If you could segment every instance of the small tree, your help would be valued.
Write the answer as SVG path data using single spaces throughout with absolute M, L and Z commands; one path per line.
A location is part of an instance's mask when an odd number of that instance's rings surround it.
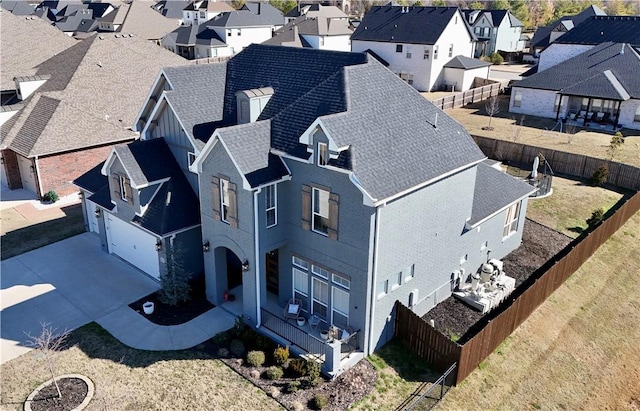
M 33 336 L 30 334 L 26 334 L 32 347 L 41 352 L 45 360 L 58 394 L 58 398 L 63 398 L 55 376 L 54 368 L 55 362 L 55 355 L 63 346 L 71 331 L 67 330 L 57 335 L 57 329 L 52 328 L 49 323 L 41 323 L 42 330 L 37 336 Z
M 180 303 L 188 301 L 190 298 L 191 287 L 189 282 L 193 274 L 185 268 L 183 262 L 184 251 L 182 246 L 175 246 L 169 258 L 169 262 L 166 273 L 162 274 L 160 278 L 161 283 L 160 300 L 165 303 L 174 306 Z
M 599 186 L 603 185 L 606 181 L 608 176 L 609 171 L 607 166 L 606 165 L 602 165 L 593 173 L 591 178 L 591 182 L 593 186 Z
M 523 116 L 521 116 L 519 124 L 514 118 L 514 122 L 512 124 L 512 137 L 514 142 L 517 142 L 522 134 L 523 128 L 522 126 L 525 118 L 524 114 Z
M 503 64 L 504 60 L 504 59 L 499 53 L 495 52 L 494 52 L 489 56 L 489 60 L 492 64 L 497 65 Z
M 594 227 L 601 223 L 604 217 L 604 209 L 600 208 L 593 211 L 591 217 L 586 220 L 586 222 L 589 228 L 590 228 Z
M 499 113 L 501 109 L 500 108 L 499 100 L 497 96 L 492 96 L 486 101 L 485 105 L 485 109 L 487 113 L 489 116 L 489 123 L 488 130 L 492 130 L 492 126 L 491 125 L 493 116 Z
M 621 132 L 619 131 L 611 138 L 609 146 L 607 149 L 607 153 L 609 156 L 612 161 L 617 155 L 620 149 L 622 144 L 624 143 L 624 139 Z

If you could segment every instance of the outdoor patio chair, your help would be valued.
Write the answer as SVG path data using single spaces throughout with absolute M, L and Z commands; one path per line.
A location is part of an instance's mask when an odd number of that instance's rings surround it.
M 578 118 L 584 118 L 586 114 L 586 111 L 584 110 L 580 110 L 578 116 Z
M 571 112 L 569 116 L 569 117 L 571 120 L 575 120 L 576 118 L 576 114 L 575 112 Z
M 288 302 L 284 309 L 283 315 L 286 321 L 290 319 L 298 319 L 300 315 L 301 311 L 301 302 L 299 299 L 291 298 Z
M 598 122 L 601 122 L 603 120 L 604 116 L 605 113 L 603 112 L 599 112 L 597 113 L 596 114 L 596 118 Z

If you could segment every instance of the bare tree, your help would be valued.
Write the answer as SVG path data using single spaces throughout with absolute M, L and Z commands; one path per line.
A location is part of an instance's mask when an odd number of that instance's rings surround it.
M 524 114 L 520 119 L 520 122 L 514 121 L 512 124 L 512 137 L 514 142 L 517 142 L 522 134 L 523 128 L 522 126 L 525 118 Z
M 52 328 L 49 323 L 42 322 L 41 325 L 42 329 L 39 335 L 33 336 L 30 334 L 26 334 L 30 341 L 31 346 L 42 353 L 51 374 L 53 381 L 58 393 L 58 398 L 62 398 L 62 395 L 55 376 L 54 367 L 54 359 L 55 355 L 63 346 L 70 333 L 66 328 L 64 332 L 58 334 L 56 329 Z
M 499 100 L 497 96 L 492 96 L 486 101 L 485 106 L 485 110 L 489 116 L 490 117 L 489 121 L 489 125 L 486 129 L 491 130 L 493 129 L 491 125 L 493 116 L 499 113 L 500 111 L 500 107 Z

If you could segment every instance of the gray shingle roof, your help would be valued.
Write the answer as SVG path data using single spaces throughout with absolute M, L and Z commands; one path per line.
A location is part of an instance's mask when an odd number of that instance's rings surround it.
M 179 26 L 179 18 L 176 19 L 168 18 L 155 11 L 152 7 L 155 3 L 148 0 L 137 0 L 128 5 L 124 5 L 120 7 L 130 7 L 123 25 L 119 28 L 122 33 L 132 33 L 140 37 L 150 40 L 158 40 L 168 33 L 172 31 Z
M 272 6 L 267 2 L 246 2 L 240 10 L 246 10 L 250 11 L 255 14 L 260 16 L 271 25 L 276 26 L 284 25 L 284 17 L 282 13 L 276 8 Z
M 484 163 L 479 163 L 477 168 L 471 219 L 467 222 L 471 227 L 479 222 L 513 203 L 519 199 L 527 196 L 536 190 L 531 186 L 524 182 L 495 169 Z
M 464 127 L 425 99 L 411 87 L 375 60 L 369 63 L 346 68 L 346 93 L 349 98 L 347 111 L 322 117 L 322 122 L 339 147 L 349 146 L 353 173 L 365 190 L 376 200 L 381 200 L 474 162 L 485 158 Z M 437 127 L 431 126 L 437 121 Z
M 279 45 L 299 47 L 312 47 L 302 36 L 304 35 L 317 36 L 329 36 L 348 35 L 352 34 L 349 21 L 342 18 L 338 19 L 328 18 L 311 18 L 302 16 L 290 22 L 276 31 L 273 37 L 262 43 L 268 45 Z
M 215 31 L 207 25 L 207 23 L 197 25 L 179 26 L 166 36 L 170 38 L 178 45 L 187 46 L 199 45 L 217 47 L 224 47 L 226 44 Z
M 13 1 L 2 0 L 4 1 L 0 1 L 0 7 L 8 11 L 17 16 L 27 16 L 33 14 L 34 10 L 35 10 L 35 6 L 31 5 L 23 0 Z
M 619 100 L 626 100 L 630 96 L 634 98 L 640 98 L 640 77 L 638 73 L 640 69 L 640 55 L 628 44 L 613 43 L 609 42 L 599 45 L 581 54 L 524 79 L 514 84 L 515 87 L 531 88 L 560 91 L 564 94 L 578 95 Z
M 272 26 L 272 23 L 266 18 L 261 15 L 258 15 L 248 10 L 239 10 L 232 12 L 224 12 L 217 15 L 203 24 L 212 27 L 247 27 L 268 26 Z
M 13 77 L 34 74 L 37 65 L 68 48 L 76 44 L 76 41 L 38 18 L 34 17 L 22 17 L 14 15 L 4 10 L 0 10 L 0 68 L 0 89 L 5 90 L 14 89 Z M 30 50 L 26 54 L 24 50 Z
M 471 58 L 464 56 L 460 55 L 453 58 L 447 63 L 443 66 L 447 68 L 470 69 L 490 66 L 492 63 L 476 59 Z
M 450 21 L 458 11 L 458 7 L 409 7 L 407 12 L 403 12 L 406 8 L 398 6 L 374 6 L 365 16 L 351 38 L 353 40 L 384 42 L 420 44 L 435 44 Z M 471 38 L 476 39 L 465 20 L 461 19 Z
M 107 177 L 102 174 L 101 171 L 104 164 L 104 161 L 88 171 L 84 174 L 73 181 L 74 184 L 79 187 L 92 193 L 95 193 L 108 184 Z
M 595 45 L 606 42 L 628 43 L 635 47 L 640 47 L 640 16 L 592 16 L 576 27 L 556 40 L 555 43 L 562 44 L 586 44 Z
M 56 109 L 28 152 L 21 153 L 29 157 L 51 154 L 97 146 L 135 138 L 136 134 L 130 130 L 138 111 L 161 67 L 168 65 L 187 64 L 186 60 L 146 40 L 135 37 L 117 38 L 112 34 L 102 34 L 83 41 L 39 65 L 36 74 L 41 75 L 50 74 L 50 79 L 25 101 L 25 107 L 15 115 L 16 119 L 10 130 L 3 128 L 6 132 L 4 144 L 19 150 L 26 150 L 20 137 L 14 142 L 25 122 L 32 122 L 31 116 L 35 106 L 42 96 L 60 101 Z
M 349 17 L 341 10 L 335 6 L 327 6 L 317 3 L 305 5 L 298 3 L 297 7 L 295 7 L 286 14 L 286 18 L 293 18 L 302 16 L 313 17 L 339 17 L 344 18 Z
M 60 102 L 59 100 L 44 96 L 36 96 L 33 101 L 29 114 L 18 130 L 11 144 L 11 148 L 18 153 L 24 156 L 29 154 L 54 114 Z
M 183 15 L 182 12 L 191 2 L 191 0 L 162 0 L 157 2 L 153 8 L 162 15 L 167 18 L 174 19 L 182 19 Z

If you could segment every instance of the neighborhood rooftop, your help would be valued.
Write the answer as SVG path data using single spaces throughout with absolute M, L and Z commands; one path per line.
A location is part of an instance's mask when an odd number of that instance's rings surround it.
M 388 6 L 374 6 L 366 15 L 352 36 L 352 40 L 373 41 L 418 44 L 435 44 L 441 35 L 444 29 L 458 11 L 458 7 L 410 7 Z M 465 20 L 459 23 L 465 25 L 471 37 L 476 39 Z
M 556 43 L 563 44 L 583 44 L 596 45 L 605 42 L 627 43 L 635 47 L 640 47 L 640 16 L 592 16 L 576 27 L 556 40 Z
M 564 16 L 558 19 L 546 26 L 539 27 L 536 31 L 531 41 L 531 46 L 538 48 L 543 48 L 548 46 L 551 41 L 551 33 L 562 25 L 566 30 L 570 30 L 577 26 L 589 18 L 596 15 L 605 15 L 607 14 L 595 5 L 591 5 L 576 15 L 572 16 Z

